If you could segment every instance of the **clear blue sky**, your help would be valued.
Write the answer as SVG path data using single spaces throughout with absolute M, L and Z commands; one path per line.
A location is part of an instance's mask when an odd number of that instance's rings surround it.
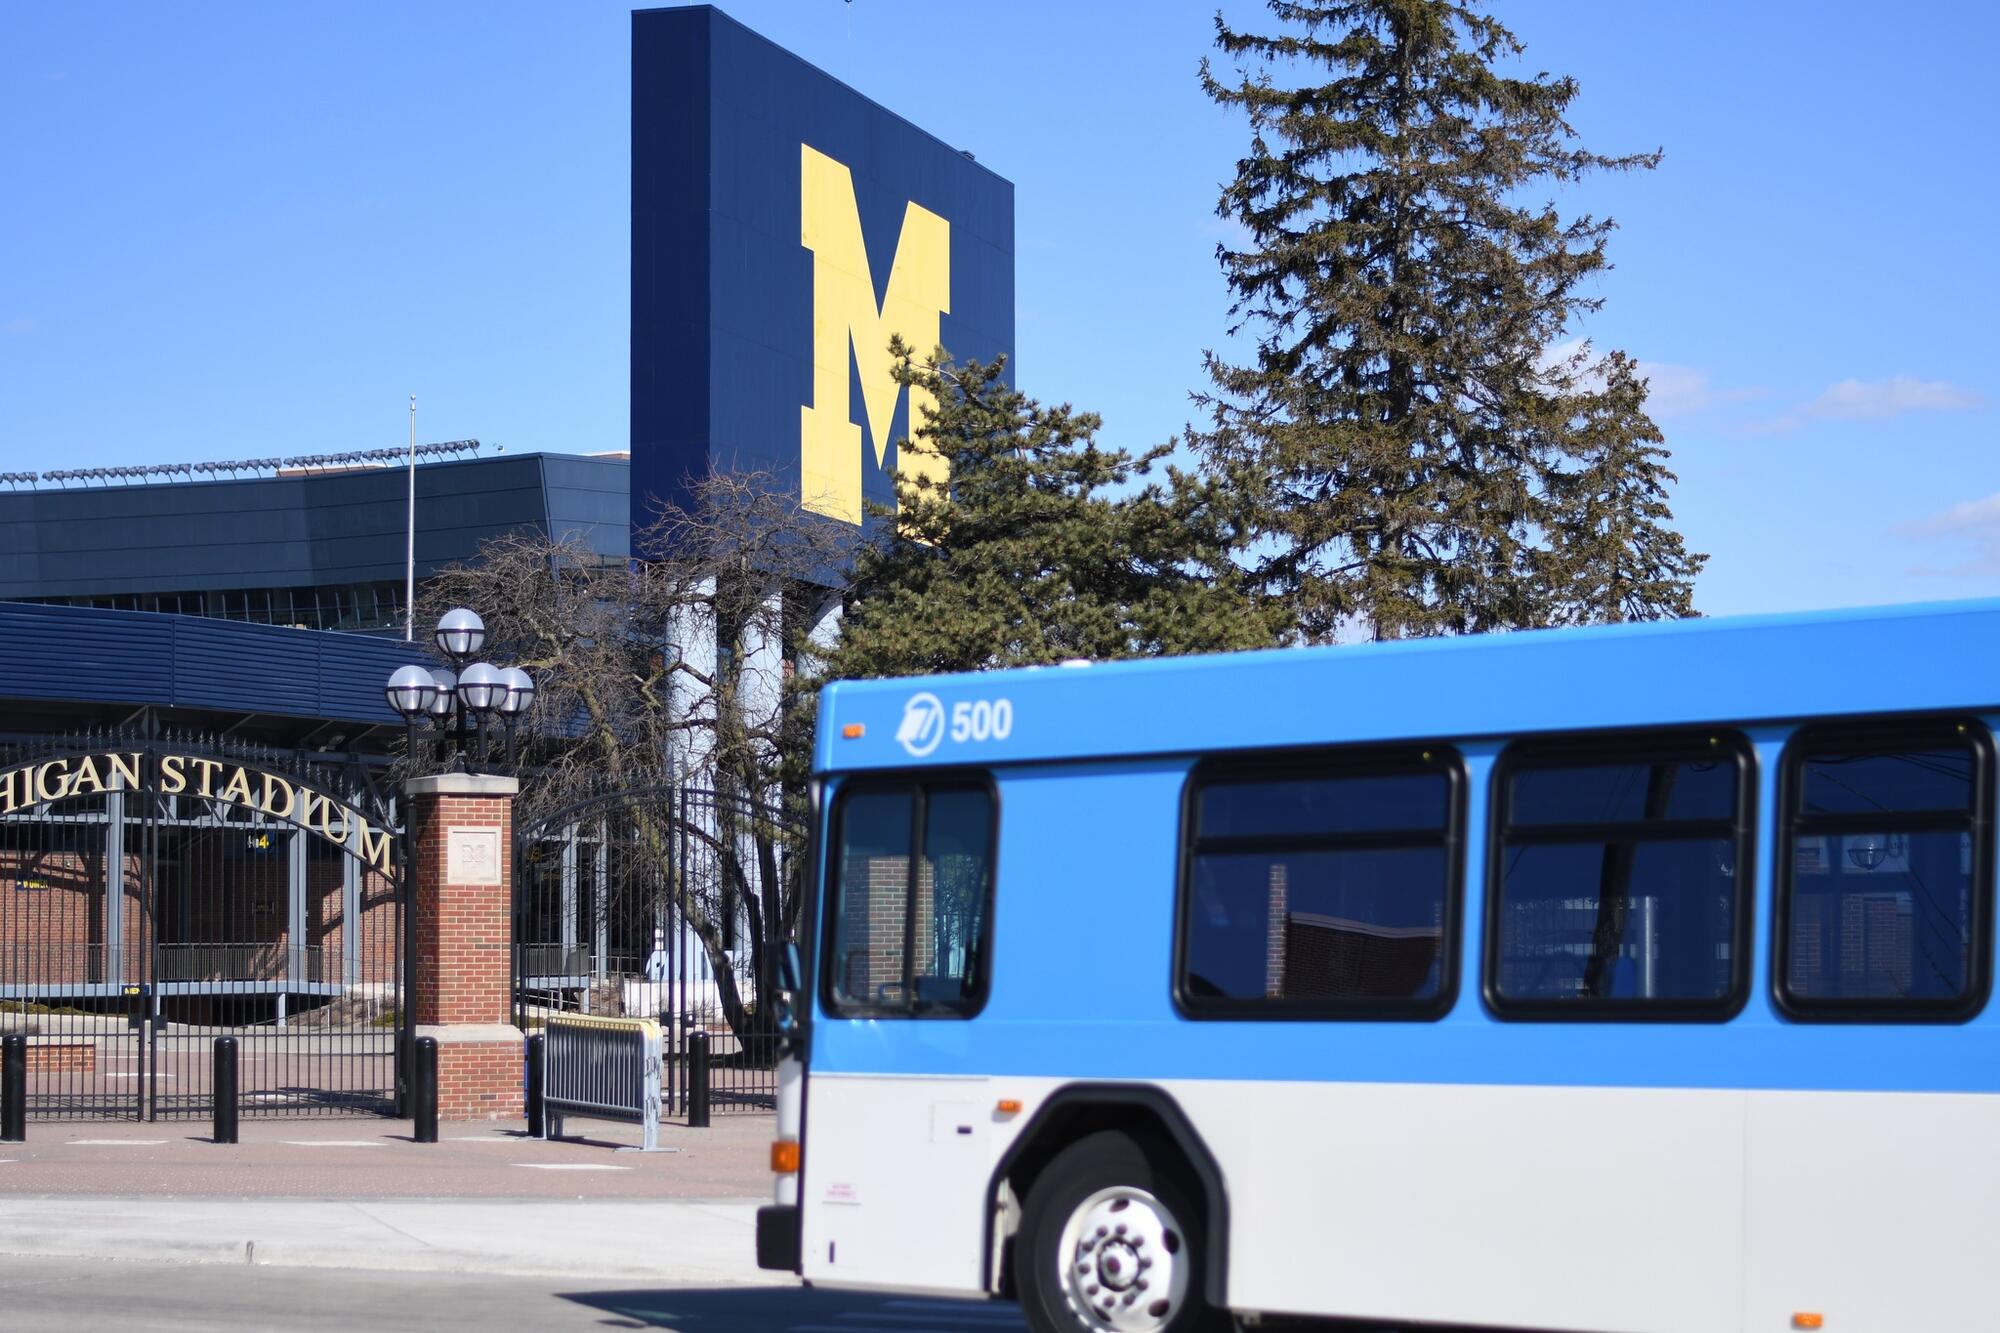
M 474 436 L 512 451 L 623 449 L 627 430 L 629 5 L 591 3 L 0 3 L 0 471 L 333 451 L 400 444 L 414 390 L 424 440 Z M 1660 171 L 1590 183 L 1563 201 L 1619 218 L 1605 310 L 1585 333 L 1646 363 L 1680 478 L 1675 510 L 1692 545 L 1713 555 L 1697 599 L 1711 613 L 2000 594 L 2000 480 L 1991 325 L 2000 297 L 1989 59 L 2000 46 L 2000 6 L 1969 2 L 1744 4 L 1705 0 L 1519 0 L 1496 7 L 1528 46 L 1528 62 L 1581 80 L 1573 122 L 1593 148 L 1667 150 Z M 1198 94 L 1193 69 L 1210 42 L 1212 6 L 1193 2 L 943 4 L 929 0 L 733 0 L 725 10 L 1009 176 L 1017 188 L 1020 383 L 1032 393 L 1101 411 L 1110 442 L 1141 447 L 1186 422 L 1202 349 L 1219 342 L 1226 298 L 1214 262 L 1216 197 L 1245 135 Z

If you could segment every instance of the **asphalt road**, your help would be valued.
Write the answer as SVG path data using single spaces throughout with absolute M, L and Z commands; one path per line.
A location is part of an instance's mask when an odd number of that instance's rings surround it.
M 0 1257 L 0 1323 L 11 1333 L 69 1333 L 77 1328 L 114 1329 L 127 1333 L 230 1329 L 309 1333 L 417 1329 L 438 1333 L 549 1330 L 663 1329 L 684 1333 L 1025 1333 L 1026 1325 L 1013 1305 L 825 1292 L 792 1286 L 711 1288 L 444 1273 L 418 1273 L 223 1265 L 168 1265 L 97 1260 Z

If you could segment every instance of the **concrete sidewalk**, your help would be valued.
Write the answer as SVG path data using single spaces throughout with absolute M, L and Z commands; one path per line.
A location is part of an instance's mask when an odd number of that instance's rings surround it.
M 550 1276 L 586 1279 L 639 1279 L 708 1285 L 767 1283 L 784 1277 L 758 1271 L 754 1258 L 754 1201 L 432 1200 L 356 1200 L 57 1197 L 0 1197 L 0 1255 L 146 1261 Z
M 445 1124 L 437 1144 L 414 1144 L 408 1121 L 365 1119 L 244 1122 L 239 1145 L 214 1145 L 205 1123 L 33 1123 L 26 1143 L 0 1143 L 0 1255 L 617 1278 L 706 1283 L 768 1282 L 754 1264 L 754 1211 L 769 1195 L 769 1116 L 729 1116 L 705 1130 L 663 1124 L 660 1153 L 637 1153 L 638 1126 L 572 1119 L 567 1127 L 583 1141 L 528 1140 L 520 1123 Z
M 354 1118 L 244 1121 L 237 1145 L 215 1145 L 206 1121 L 30 1123 L 26 1143 L 0 1143 L 0 1200 L 19 1194 L 72 1195 L 334 1198 L 750 1198 L 768 1198 L 771 1116 L 716 1116 L 712 1129 L 692 1129 L 670 1122 L 660 1126 L 661 1153 L 617 1151 L 640 1142 L 638 1125 L 571 1118 L 565 1128 L 583 1138 L 556 1142 L 527 1139 L 523 1122 L 444 1123 L 436 1144 L 416 1144 L 408 1120 Z

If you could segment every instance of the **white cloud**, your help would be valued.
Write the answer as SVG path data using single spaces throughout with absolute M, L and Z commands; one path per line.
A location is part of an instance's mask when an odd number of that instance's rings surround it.
M 1909 525 L 1905 530 L 1909 535 L 1927 537 L 1979 531 L 2000 530 L 2000 492 L 1983 498 L 1960 503 L 1928 518 Z
M 1854 379 L 1842 380 L 1768 425 L 1769 430 L 1790 431 L 1809 421 L 1883 419 L 1909 412 L 1963 410 L 1983 407 L 1984 399 L 1975 392 L 1942 380 L 1925 380 L 1909 375 L 1898 375 L 1887 379 L 1868 381 Z
M 1715 396 L 1709 372 L 1699 368 L 1666 363 L 1641 364 L 1640 373 L 1648 382 L 1647 408 L 1654 417 L 1666 417 L 1698 411 L 1714 404 Z
M 1703 368 L 1666 362 L 1638 360 L 1638 375 L 1648 382 L 1647 412 L 1657 420 L 1685 416 L 1759 395 L 1760 390 L 1743 388 L 1721 389 L 1715 386 L 1711 373 Z M 1539 362 L 1545 373 L 1565 364 L 1580 351 L 1589 351 L 1588 339 L 1576 338 L 1547 348 Z M 1588 393 L 1603 388 L 1603 378 L 1596 368 L 1599 363 L 1593 359 L 1577 377 L 1577 388 Z
M 1966 555 L 1964 559 L 1944 565 L 1921 564 L 1908 570 L 1913 577 L 1988 578 L 2000 573 L 2000 491 L 1982 498 L 1961 502 L 1931 516 L 1899 526 L 1894 532 L 1903 538 L 1919 542 L 1942 542 Z

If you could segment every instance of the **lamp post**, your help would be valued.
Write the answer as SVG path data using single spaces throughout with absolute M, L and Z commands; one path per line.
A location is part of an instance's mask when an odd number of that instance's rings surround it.
M 396 669 L 385 686 L 385 695 L 390 707 L 404 718 L 406 724 L 407 752 L 414 760 L 417 743 L 417 724 L 430 714 L 438 692 L 438 685 L 430 671 L 420 666 L 408 665 Z
M 497 709 L 504 725 L 506 745 L 506 765 L 511 769 L 516 762 L 515 741 L 516 723 L 532 704 L 536 690 L 533 679 L 520 667 L 506 667 L 501 672 L 506 689 Z
M 475 662 L 463 668 L 459 674 L 457 693 L 461 711 L 476 720 L 480 745 L 480 761 L 482 766 L 490 760 L 487 721 L 507 694 L 507 684 L 501 669 L 485 662 Z
M 446 757 L 447 734 L 455 711 L 457 675 L 454 671 L 444 668 L 432 668 L 429 673 L 436 687 L 428 712 L 432 725 L 436 732 L 434 761 L 442 766 Z
M 445 763 L 447 735 L 455 729 L 456 764 L 469 772 L 473 762 L 467 724 L 476 722 L 479 733 L 479 764 L 483 769 L 491 758 L 487 722 L 497 712 L 507 728 L 507 764 L 514 763 L 514 727 L 536 696 L 534 683 L 524 670 L 471 660 L 485 646 L 486 632 L 482 619 L 468 608 L 454 608 L 439 619 L 433 640 L 452 665 L 448 668 L 426 668 L 414 665 L 398 668 L 384 688 L 390 707 L 405 719 L 411 751 L 414 755 L 418 723 L 428 721 L 437 732 L 437 762 Z

